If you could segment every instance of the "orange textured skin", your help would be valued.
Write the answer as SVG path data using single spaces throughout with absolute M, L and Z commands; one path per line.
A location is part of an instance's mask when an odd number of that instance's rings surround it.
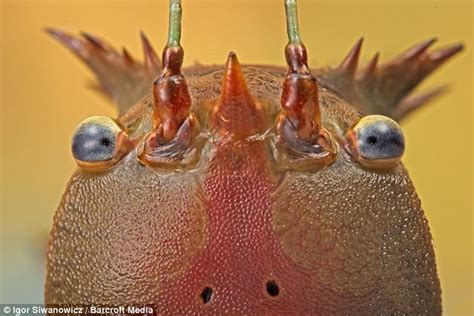
M 381 171 L 368 171 L 352 160 L 339 145 L 336 161 L 324 170 L 300 172 L 281 169 L 274 157 L 274 122 L 280 110 L 281 85 L 286 70 L 272 67 L 243 67 L 250 92 L 264 109 L 267 132 L 258 137 L 236 140 L 231 135 L 215 134 L 209 126 L 211 106 L 218 101 L 221 90 L 223 67 L 200 67 L 185 71 L 193 103 L 193 109 L 208 140 L 198 165 L 188 170 L 159 170 L 140 165 L 134 150 L 111 170 L 103 174 L 88 174 L 80 170 L 72 177 L 55 216 L 49 244 L 45 300 L 46 304 L 151 304 L 162 314 L 204 313 L 219 314 L 441 314 L 440 290 L 429 229 L 414 188 L 403 166 Z M 319 95 L 323 126 L 341 143 L 345 131 L 360 115 L 353 107 L 322 86 Z M 133 134 L 138 135 L 151 130 L 151 99 L 148 95 L 120 119 L 124 125 L 140 124 Z M 276 281 L 280 293 L 273 297 L 266 292 L 267 281 Z M 212 299 L 205 304 L 200 294 L 206 286 L 213 289 Z

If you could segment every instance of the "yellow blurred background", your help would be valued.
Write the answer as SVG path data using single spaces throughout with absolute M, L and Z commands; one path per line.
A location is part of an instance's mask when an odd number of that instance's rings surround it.
M 70 139 L 78 122 L 91 115 L 117 115 L 108 101 L 87 87 L 94 77 L 75 57 L 41 31 L 46 26 L 60 27 L 73 32 L 88 31 L 102 36 L 118 48 L 124 46 L 141 59 L 138 31 L 143 29 L 159 51 L 164 46 L 167 26 L 167 1 L 14 1 L 0 0 L 1 108 L 1 254 L 1 303 L 42 303 L 46 241 L 55 209 L 75 164 L 70 153 Z M 472 167 L 473 45 L 473 3 L 469 1 L 301 1 L 299 5 L 302 35 L 310 55 L 311 66 L 337 65 L 359 36 L 365 35 L 362 62 L 366 61 L 379 49 L 384 61 L 418 41 L 434 36 L 439 38 L 439 46 L 460 41 L 465 43 L 467 49 L 424 82 L 421 88 L 449 83 L 451 90 L 422 110 L 415 113 L 402 124 L 407 138 L 407 150 L 404 160 L 420 195 L 432 230 L 443 292 L 444 311 L 450 315 L 465 315 L 473 313 L 472 225 L 473 185 Z M 283 1 L 271 0 L 208 1 L 184 0 L 183 32 L 182 42 L 186 53 L 186 63 L 223 63 L 229 50 L 237 51 L 241 63 L 284 64 L 283 49 L 286 42 Z

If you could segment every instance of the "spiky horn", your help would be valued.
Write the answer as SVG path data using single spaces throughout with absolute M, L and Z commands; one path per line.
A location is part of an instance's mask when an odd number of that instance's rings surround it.
M 339 67 L 322 71 L 318 74 L 319 84 L 336 92 L 359 109 L 363 114 L 380 114 L 389 116 L 398 121 L 434 98 L 445 89 L 437 89 L 419 95 L 411 93 L 422 81 L 445 62 L 463 49 L 463 44 L 457 44 L 429 52 L 429 48 L 436 42 L 436 38 L 430 38 L 411 47 L 394 58 L 380 65 L 377 64 L 379 56 L 378 52 L 374 57 L 365 67 L 357 70 L 357 62 L 361 46 L 361 40 L 358 41 Z
M 250 93 L 247 85 L 239 62 L 235 53 L 230 51 L 227 61 L 224 72 L 221 97 L 215 107 L 212 116 L 212 121 L 215 128 L 225 132 L 231 133 L 235 136 L 249 136 L 261 132 L 264 128 L 264 117 L 262 112 L 258 105 L 253 98 Z
M 159 61 L 142 32 L 142 38 L 145 54 L 145 60 L 144 65 L 134 60 L 128 51 L 124 49 L 121 54 L 104 40 L 92 34 L 83 32 L 81 37 L 73 35 L 59 29 L 53 28 L 47 28 L 45 31 L 75 54 L 91 69 L 98 79 L 98 85 L 92 86 L 97 90 L 109 96 L 117 104 L 121 114 L 123 114 L 132 106 L 149 92 L 149 88 L 160 69 Z

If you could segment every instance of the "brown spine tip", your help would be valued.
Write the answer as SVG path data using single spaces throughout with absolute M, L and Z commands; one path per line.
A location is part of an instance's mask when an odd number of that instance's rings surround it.
M 368 63 L 365 70 L 369 73 L 374 73 L 377 67 L 378 61 L 380 55 L 378 51 Z
M 122 48 L 122 53 L 124 61 L 127 65 L 134 66 L 136 64 L 134 59 L 125 47 Z
M 153 69 L 159 66 L 160 62 L 158 57 L 154 49 L 145 34 L 141 30 L 140 35 L 141 39 L 143 48 L 144 60 L 144 64 L 147 69 Z
M 110 47 L 101 39 L 96 36 L 86 32 L 81 32 L 82 36 L 92 45 L 97 49 L 100 51 L 106 52 L 112 50 L 114 50 Z
M 161 75 L 157 78 L 153 84 L 153 99 L 154 107 L 153 116 L 154 130 L 161 132 L 162 142 L 168 142 L 175 136 L 180 126 L 190 114 L 191 99 L 184 76 L 181 72 L 181 67 L 183 60 L 184 52 L 181 47 L 166 47 L 163 53 L 163 69 Z
M 462 44 L 456 44 L 446 48 L 437 50 L 432 52 L 430 55 L 430 59 L 435 62 L 439 64 L 440 64 L 447 60 L 464 49 L 464 45 Z
M 378 63 L 380 55 L 378 51 L 369 61 L 365 66 L 365 67 L 360 70 L 356 75 L 357 80 L 361 81 L 362 80 L 372 80 L 372 79 L 376 74 L 378 70 Z
M 357 69 L 357 66 L 360 54 L 363 41 L 363 37 L 361 37 L 355 44 L 348 54 L 344 59 L 340 65 L 339 68 L 344 70 L 351 74 L 355 73 Z
M 307 55 L 306 50 L 303 44 L 287 44 L 285 51 L 285 55 L 289 68 L 288 73 L 284 81 L 282 90 L 281 105 L 284 111 L 283 115 L 289 120 L 301 138 L 309 141 L 314 139 L 319 133 L 321 125 L 321 115 L 318 100 L 318 86 L 315 78 L 311 73 L 307 64 Z
M 238 136 L 249 136 L 257 133 L 263 131 L 265 125 L 262 111 L 252 97 L 249 91 L 239 62 L 235 53 L 230 51 L 224 71 L 224 76 L 221 96 L 214 110 L 212 118 L 214 126 L 218 129 L 226 131 Z
M 53 28 L 45 28 L 45 32 L 64 45 L 69 49 L 79 56 L 80 58 L 85 59 L 89 56 L 89 52 L 84 42 L 79 38 L 71 35 L 61 30 Z
M 405 60 L 415 59 L 419 57 L 421 55 L 431 46 L 435 43 L 437 39 L 435 38 L 430 38 L 415 45 L 407 50 L 401 54 L 401 58 Z

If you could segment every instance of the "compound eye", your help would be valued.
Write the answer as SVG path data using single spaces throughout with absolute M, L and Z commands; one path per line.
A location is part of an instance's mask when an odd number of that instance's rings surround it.
M 74 157 L 79 166 L 87 171 L 96 172 L 107 170 L 123 157 L 123 155 L 129 151 L 130 143 L 127 135 L 119 124 L 111 118 L 102 116 L 93 116 L 80 123 L 73 136 L 72 151 Z
M 399 125 L 393 120 L 387 117 L 379 115 L 370 115 L 362 118 L 351 127 L 346 135 L 348 142 L 348 150 L 355 159 L 364 166 L 370 168 L 387 168 L 392 167 L 399 163 L 404 152 L 405 146 L 405 141 L 403 133 Z

